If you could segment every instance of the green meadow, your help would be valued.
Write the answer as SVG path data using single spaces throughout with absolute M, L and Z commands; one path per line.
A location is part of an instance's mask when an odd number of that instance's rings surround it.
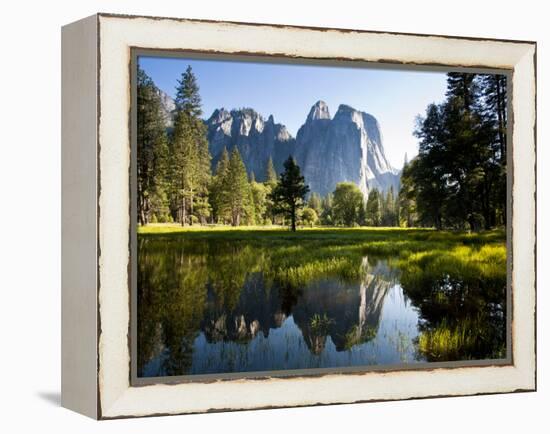
M 363 257 L 370 256 L 374 258 L 391 256 L 391 262 L 400 268 L 405 278 L 411 280 L 450 274 L 468 278 L 491 279 L 506 279 L 506 256 L 505 233 L 502 229 L 476 233 L 441 231 L 426 229 L 392 228 L 305 228 L 295 232 L 279 227 L 242 227 L 214 226 L 206 228 L 202 226 L 186 227 L 180 225 L 160 224 L 138 228 L 139 237 L 143 239 L 184 240 L 231 242 L 240 245 L 244 244 L 270 249 L 271 267 L 280 279 L 296 279 L 294 283 L 329 274 L 344 278 L 357 278 L 362 272 L 361 261 Z

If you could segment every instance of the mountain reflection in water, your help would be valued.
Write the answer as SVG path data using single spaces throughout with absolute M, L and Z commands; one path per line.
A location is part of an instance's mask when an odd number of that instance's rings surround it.
M 425 324 L 421 310 L 412 303 L 399 281 L 399 270 L 388 266 L 388 259 L 371 259 L 364 257 L 359 265 L 363 271 L 360 278 L 323 277 L 309 280 L 303 285 L 284 284 L 266 275 L 269 253 L 259 248 L 190 243 L 160 243 L 143 239 L 139 246 L 138 301 L 138 376 L 143 377 L 298 369 L 414 363 L 429 360 L 417 349 L 418 338 Z

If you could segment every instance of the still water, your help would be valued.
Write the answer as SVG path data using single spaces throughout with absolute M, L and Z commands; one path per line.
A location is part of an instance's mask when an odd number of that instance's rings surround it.
M 497 348 L 502 348 L 505 337 L 503 303 L 480 299 L 478 295 L 492 292 L 476 284 L 448 276 L 430 286 L 422 281 L 422 292 L 412 286 L 408 289 L 401 284 L 400 271 L 389 258 L 364 256 L 350 261 L 361 270 L 360 276 L 342 277 L 341 273 L 327 271 L 322 262 L 314 262 L 322 272 L 307 274 L 307 278 L 291 279 L 290 271 L 284 269 L 285 259 L 275 257 L 274 249 L 250 245 L 246 243 L 224 243 L 212 241 L 184 241 L 140 239 L 138 257 L 138 376 L 143 377 L 359 366 L 404 364 L 438 360 L 498 357 Z M 469 324 L 481 315 L 485 318 L 473 330 L 475 343 L 457 352 L 455 356 L 433 354 L 419 349 L 419 339 L 422 333 L 452 321 L 462 321 Z M 435 286 L 439 292 L 450 287 L 462 304 L 449 308 L 446 301 L 430 296 Z

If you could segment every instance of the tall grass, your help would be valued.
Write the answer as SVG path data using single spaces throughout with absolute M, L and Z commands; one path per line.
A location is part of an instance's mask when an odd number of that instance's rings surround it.
M 471 326 L 468 322 L 464 322 L 454 325 L 448 325 L 446 318 L 436 327 L 420 334 L 418 341 L 418 348 L 420 352 L 428 356 L 431 361 L 444 361 L 462 359 L 461 355 L 473 352 L 478 341 L 478 335 L 473 330 Z
M 445 317 L 441 323 L 434 327 L 424 331 L 419 335 L 418 342 L 418 351 L 427 356 L 430 361 L 438 361 L 461 360 L 483 358 L 503 358 L 505 355 L 505 344 L 503 338 L 498 343 L 491 334 L 491 330 L 488 326 L 486 318 L 480 318 L 474 319 L 470 318 L 466 318 L 452 324 Z
M 504 231 L 496 230 L 473 234 L 464 232 L 437 231 L 426 229 L 380 228 L 311 228 L 300 230 L 294 233 L 276 226 L 267 227 L 187 226 L 161 224 L 138 228 L 140 239 L 164 242 L 182 242 L 188 240 L 221 243 L 228 243 L 237 249 L 244 245 L 262 249 L 268 257 L 270 263 L 265 268 L 271 276 L 292 285 L 300 285 L 314 278 L 334 276 L 344 280 L 361 278 L 365 271 L 362 265 L 364 256 L 390 258 L 390 262 L 404 274 L 406 279 L 413 279 L 423 276 L 437 277 L 446 274 L 458 275 L 470 278 L 502 278 L 506 272 L 506 252 Z

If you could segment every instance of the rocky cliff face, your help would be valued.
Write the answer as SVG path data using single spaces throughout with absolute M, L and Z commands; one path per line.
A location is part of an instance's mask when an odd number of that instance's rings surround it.
M 384 152 L 379 124 L 374 117 L 366 113 L 358 111 L 347 105 L 340 105 L 332 120 L 328 108 L 323 101 L 318 101 L 311 109 L 304 125 L 299 129 L 296 140 L 296 152 L 295 157 L 302 168 L 304 175 L 312 190 L 324 195 L 333 191 L 338 182 L 348 181 L 357 184 L 366 197 L 370 189 L 388 190 L 393 184 L 394 189 L 398 189 L 399 177 L 397 172 L 389 163 Z
M 215 111 L 206 123 L 214 168 L 217 163 L 224 147 L 229 151 L 235 146 L 237 146 L 249 173 L 254 172 L 256 179 L 264 181 L 268 161 L 271 156 L 277 170 L 281 171 L 283 161 L 290 155 L 294 155 L 296 142 L 284 125 L 275 122 L 272 115 L 266 120 L 259 114 L 250 108 L 228 111 L 223 108 Z
M 311 191 L 316 192 L 323 196 L 334 191 L 337 183 L 347 181 L 356 183 L 366 197 L 373 188 L 385 191 L 392 186 L 397 192 L 399 185 L 400 173 L 390 165 L 385 155 L 380 128 L 377 120 L 371 115 L 346 105 L 340 105 L 333 118 L 326 103 L 319 101 L 312 106 L 303 126 L 298 131 L 296 138 L 291 135 L 283 124 L 276 123 L 271 115 L 266 120 L 252 108 L 245 108 L 236 110 L 216 109 L 206 121 L 213 167 L 215 167 L 224 147 L 229 151 L 236 145 L 250 174 L 253 172 L 257 180 L 261 181 L 265 179 L 267 163 L 271 156 L 278 174 L 283 170 L 283 161 L 292 154 L 300 166 Z M 173 101 L 165 94 L 161 92 L 161 99 L 166 112 L 167 128 L 172 126 Z

